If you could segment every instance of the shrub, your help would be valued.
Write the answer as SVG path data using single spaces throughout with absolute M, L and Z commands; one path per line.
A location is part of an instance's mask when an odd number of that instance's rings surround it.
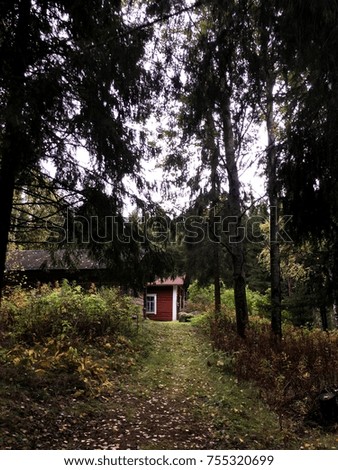
M 270 317 L 270 309 L 271 305 L 270 298 L 270 294 L 269 290 L 264 294 L 254 291 L 247 289 L 247 299 L 249 314 L 258 316 L 263 317 Z
M 74 283 L 70 284 L 66 280 L 60 285 L 55 287 L 45 286 L 25 292 L 21 289 L 15 289 L 5 300 L 2 307 L 2 317 L 16 340 L 23 340 L 29 343 L 43 340 L 49 337 L 79 337 L 83 339 L 91 339 L 106 335 L 131 334 L 135 331 L 131 317 L 137 313 L 137 307 L 132 303 L 130 298 L 121 295 L 117 289 L 104 289 L 100 291 L 93 290 L 86 292 L 79 286 Z
M 210 333 L 210 319 L 212 315 L 213 314 L 206 312 L 208 313 L 202 313 L 194 316 L 191 320 L 191 324 L 195 327 L 204 332 L 208 334 Z
M 191 310 L 204 311 L 210 308 L 210 306 L 213 302 L 214 295 L 212 286 L 201 287 L 196 280 L 192 283 L 191 283 L 188 289 L 188 309 Z
M 144 353 L 149 350 L 149 340 L 145 334 L 137 336 L 137 328 L 131 317 L 139 314 L 139 308 L 133 303 L 131 298 L 121 295 L 118 289 L 108 289 L 84 291 L 80 286 L 63 281 L 60 285 L 53 287 L 44 285 L 36 289 L 26 290 L 16 288 L 4 298 L 1 306 L 2 332 L 0 355 L 0 374 L 5 383 L 19 385 L 38 397 L 41 393 L 68 394 L 78 397 L 87 394 L 95 395 L 101 393 L 102 388 L 108 386 L 114 372 L 127 372 L 136 363 L 135 359 L 140 352 Z
M 250 324 L 244 341 L 237 335 L 235 321 L 225 316 L 220 319 L 211 318 L 211 332 L 215 347 L 232 357 L 232 371 L 236 376 L 238 380 L 247 380 L 253 382 L 260 388 L 262 397 L 277 412 L 281 419 L 289 413 L 304 417 L 311 409 L 317 396 L 322 390 L 327 389 L 338 383 L 338 335 L 336 331 L 327 333 L 317 329 L 311 330 L 285 325 L 283 340 L 277 349 L 272 338 L 270 324 L 266 319 L 255 317 L 251 318 Z
M 196 280 L 189 287 L 188 291 L 189 307 L 190 310 L 205 311 L 213 309 L 214 297 L 214 290 L 212 285 L 201 287 Z M 249 314 L 256 315 L 264 317 L 269 315 L 270 303 L 270 297 L 268 291 L 265 295 L 258 292 L 246 289 Z M 222 285 L 221 292 L 221 296 L 222 310 L 229 315 L 234 315 L 235 310 L 234 289 L 227 289 Z

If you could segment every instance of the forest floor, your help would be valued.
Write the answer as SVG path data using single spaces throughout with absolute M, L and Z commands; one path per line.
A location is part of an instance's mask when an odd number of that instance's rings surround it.
M 22 395 L 8 428 L 0 425 L 0 448 L 6 449 L 280 449 L 315 448 L 316 442 L 324 437 L 319 433 L 313 434 L 307 431 L 301 436 L 295 436 L 284 430 L 280 430 L 278 418 L 260 399 L 257 392 L 250 385 L 237 383 L 234 377 L 222 373 L 217 365 L 217 359 L 206 339 L 195 327 L 188 323 L 160 323 L 147 321 L 142 325 L 140 334 L 148 334 L 151 342 L 150 354 L 136 366 L 131 374 L 117 375 L 105 393 L 95 398 L 61 398 L 56 396 L 47 402 L 33 403 L 31 398 Z M 332 435 L 326 445 L 321 444 L 321 448 L 335 448 L 336 438 Z

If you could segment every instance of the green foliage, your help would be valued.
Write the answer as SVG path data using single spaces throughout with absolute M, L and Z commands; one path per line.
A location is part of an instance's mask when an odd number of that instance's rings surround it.
M 198 282 L 194 281 L 188 288 L 188 297 L 189 301 L 188 305 L 190 309 L 201 311 L 211 311 L 213 307 L 214 295 L 213 286 L 200 287 Z M 264 294 L 248 289 L 246 289 L 248 308 L 250 315 L 266 316 L 269 314 L 270 302 L 269 293 Z M 221 293 L 222 310 L 233 316 L 235 310 L 234 291 L 233 289 L 227 289 L 222 285 Z
M 122 218 L 122 209 L 125 199 L 125 175 L 135 180 L 137 188 L 141 191 L 144 182 L 140 170 L 140 160 L 148 151 L 144 139 L 138 138 L 134 125 L 143 121 L 150 112 L 151 88 L 159 83 L 158 79 L 151 80 L 150 72 L 143 69 L 145 46 L 152 33 L 151 28 L 139 28 L 139 5 L 133 5 L 133 12 L 123 7 L 123 2 L 87 0 L 82 2 L 35 2 L 14 0 L 0 3 L 0 46 L 2 65 L 0 72 L 1 94 L 0 121 L 2 130 L 0 142 L 0 198 L 1 202 L 0 251 L 0 287 L 3 283 L 8 235 L 12 230 L 11 238 L 20 242 L 45 243 L 49 238 L 46 226 L 47 219 L 59 241 L 64 241 L 65 230 L 59 215 L 68 207 L 77 208 L 90 200 L 99 213 L 93 189 L 107 197 L 107 187 L 111 185 L 111 210 L 104 215 Z M 97 165 L 82 167 L 76 157 L 78 150 L 84 150 Z M 55 169 L 52 176 L 40 166 L 41 160 L 48 160 Z M 23 201 L 15 201 L 14 188 L 26 192 Z M 112 251 L 127 260 L 118 249 Z M 126 243 L 123 251 L 128 251 L 130 244 Z M 12 213 L 13 200 L 16 204 Z
M 190 324 L 202 331 L 206 332 L 206 333 L 210 332 L 210 322 L 211 314 L 210 312 L 208 313 L 203 313 L 192 317 Z
M 197 281 L 193 281 L 190 285 L 188 289 L 188 305 L 190 309 L 194 309 L 200 311 L 204 311 L 208 309 L 212 303 L 214 294 L 212 286 L 200 287 Z
M 81 287 L 64 280 L 61 285 L 54 288 L 44 285 L 36 289 L 25 291 L 19 288 L 15 289 L 12 294 L 4 298 L 2 309 L 3 318 L 7 319 L 7 323 L 15 340 L 22 340 L 30 344 L 45 340 L 50 337 L 62 339 L 69 338 L 81 338 L 85 340 L 92 339 L 106 335 L 131 334 L 133 330 L 132 315 L 137 315 L 137 307 L 133 305 L 130 299 L 121 295 L 117 289 L 105 289 L 99 292 L 94 289 L 86 293 Z
M 256 315 L 269 318 L 270 313 L 270 309 L 271 305 L 270 298 L 270 290 L 268 289 L 266 293 L 262 294 L 256 291 L 251 290 L 247 288 L 247 294 L 248 310 L 251 315 Z
M 95 396 L 111 385 L 112 374 L 128 372 L 136 364 L 137 356 L 147 354 L 147 334 L 138 335 L 140 310 L 130 298 L 121 294 L 118 289 L 107 289 L 97 290 L 93 285 L 89 291 L 85 291 L 79 286 L 65 280 L 54 288 L 44 284 L 36 289 L 27 290 L 17 287 L 3 299 L 1 307 L 1 325 L 2 331 L 0 355 L 0 374 L 5 389 L 13 384 L 17 387 L 29 390 L 29 394 L 36 398 L 40 399 L 50 395 L 70 395 L 76 398 L 86 395 Z

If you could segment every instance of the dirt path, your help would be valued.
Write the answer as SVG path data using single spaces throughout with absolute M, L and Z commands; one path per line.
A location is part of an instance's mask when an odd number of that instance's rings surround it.
M 114 375 L 102 388 L 101 395 L 94 397 L 75 397 L 49 394 L 46 401 L 43 389 L 39 400 L 33 400 L 26 394 L 18 395 L 20 401 L 15 415 L 7 417 L 6 428 L 2 427 L 0 411 L 0 447 L 8 449 L 215 449 L 254 449 L 283 448 L 277 418 L 263 404 L 251 388 L 237 383 L 233 376 L 225 373 L 223 366 L 226 358 L 213 353 L 207 340 L 192 324 L 175 322 L 161 323 L 149 321 L 142 323 L 139 334 L 143 336 L 142 344 L 148 338 L 151 352 L 143 361 L 143 366 L 136 365 L 132 373 Z
M 215 447 L 215 430 L 206 418 L 203 409 L 212 389 L 206 377 L 208 373 L 205 356 L 208 351 L 205 345 L 188 324 L 174 323 L 152 323 L 150 326 L 155 346 L 141 369 L 134 375 L 127 378 L 113 394 L 108 415 L 102 418 L 93 429 L 93 422 L 88 422 L 88 428 L 82 430 L 82 440 L 74 436 L 79 445 L 83 439 L 87 446 L 91 442 L 93 447 L 111 449 L 199 449 Z
M 189 449 L 246 448 L 266 448 L 276 439 L 264 430 L 262 435 L 262 419 L 266 423 L 267 429 L 271 428 L 272 434 L 277 434 L 276 423 L 262 406 L 258 404 L 256 399 L 251 401 L 232 379 L 223 380 L 223 374 L 208 365 L 212 355 L 210 347 L 190 324 L 149 322 L 146 328 L 150 328 L 154 344 L 151 355 L 147 358 L 142 368 L 119 384 L 104 405 L 104 413 L 84 413 L 77 418 L 83 423 L 74 427 L 69 423 L 63 444 L 64 448 L 84 449 Z
M 320 431 L 287 427 L 280 430 L 278 418 L 264 404 L 254 389 L 248 384 L 238 383 L 231 373 L 227 373 L 232 358 L 218 353 L 213 353 L 206 337 L 191 324 L 179 323 L 162 323 L 147 321 L 140 327 L 140 343 L 149 342 L 151 352 L 143 361 L 143 366 L 137 365 L 126 373 L 111 377 L 101 388 L 95 389 L 96 396 L 74 396 L 60 393 L 56 390 L 34 389 L 32 394 L 27 393 L 28 387 L 12 386 L 13 402 L 8 397 L 6 410 L 0 408 L 0 449 L 7 449 L 234 449 L 259 449 L 336 448 L 335 433 L 330 440 Z

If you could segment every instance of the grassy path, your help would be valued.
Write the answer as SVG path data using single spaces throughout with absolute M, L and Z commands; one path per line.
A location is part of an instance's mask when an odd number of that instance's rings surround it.
M 162 323 L 148 322 L 144 328 L 149 329 L 153 344 L 152 352 L 138 371 L 124 380 L 111 395 L 100 417 L 87 415 L 86 421 L 80 429 L 81 435 L 77 435 L 76 428 L 67 444 L 67 448 L 136 449 L 208 449 L 229 448 L 250 449 L 279 448 L 283 447 L 277 425 L 277 420 L 248 389 L 242 390 L 231 377 L 225 378 L 216 367 L 210 365 L 213 356 L 209 346 L 190 324 L 180 323 Z
M 121 350 L 121 369 L 110 369 L 104 376 L 104 380 L 91 394 L 77 395 L 69 392 L 69 383 L 73 385 L 76 372 L 69 371 L 53 378 L 52 387 L 31 373 L 27 375 L 23 367 L 22 377 L 10 368 L 4 368 L 0 392 L 0 449 L 217 449 L 337 449 L 338 439 L 335 428 L 328 432 L 320 428 L 311 428 L 285 418 L 283 432 L 279 428 L 278 418 L 262 402 L 254 389 L 247 384 L 237 383 L 233 375 L 224 373 L 223 358 L 212 351 L 207 339 L 197 328 L 188 323 L 161 323 L 148 321 L 141 324 L 138 339 L 133 346 L 149 353 L 135 365 L 125 368 L 122 360 L 128 360 L 128 351 Z M 91 364 L 86 372 L 91 374 Z

